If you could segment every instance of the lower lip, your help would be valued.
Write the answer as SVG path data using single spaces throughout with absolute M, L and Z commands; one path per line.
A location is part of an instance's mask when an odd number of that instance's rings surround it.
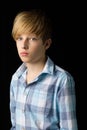
M 21 56 L 27 56 L 29 54 L 27 53 L 21 53 Z

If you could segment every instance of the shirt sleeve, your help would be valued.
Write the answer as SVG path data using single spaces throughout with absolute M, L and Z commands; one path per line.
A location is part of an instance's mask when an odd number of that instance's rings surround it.
M 10 110 L 11 118 L 11 122 L 12 126 L 10 130 L 15 130 L 15 99 L 12 85 L 12 81 L 11 80 L 10 91 Z
M 59 110 L 59 114 L 60 124 L 59 122 L 60 126 L 60 130 L 78 130 L 77 126 L 76 111 L 76 103 L 75 88 L 75 83 L 73 77 L 70 75 L 64 75 L 62 78 L 60 86 L 60 89 L 58 93 L 58 101 L 57 99 L 58 103 Z

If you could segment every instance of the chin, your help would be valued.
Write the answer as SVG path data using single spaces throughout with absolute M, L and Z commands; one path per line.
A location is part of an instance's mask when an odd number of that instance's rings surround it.
M 29 60 L 24 58 L 21 58 L 21 61 L 27 63 L 29 62 Z

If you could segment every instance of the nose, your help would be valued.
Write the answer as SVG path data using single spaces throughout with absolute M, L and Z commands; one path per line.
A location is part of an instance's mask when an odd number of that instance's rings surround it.
M 28 39 L 26 39 L 23 41 L 22 48 L 24 49 L 28 49 Z

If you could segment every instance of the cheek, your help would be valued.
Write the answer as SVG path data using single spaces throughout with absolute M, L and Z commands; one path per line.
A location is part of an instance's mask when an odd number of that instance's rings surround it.
M 34 47 L 34 51 L 38 54 L 41 54 L 45 52 L 45 50 L 43 46 L 39 46 L 35 48 Z
M 19 50 L 20 46 L 16 43 L 16 47 L 18 51 Z
M 16 47 L 19 55 L 21 48 L 20 50 L 20 46 L 16 45 Z
M 41 48 L 40 46 L 31 46 L 33 47 L 30 46 L 29 50 L 34 52 L 38 52 Z

